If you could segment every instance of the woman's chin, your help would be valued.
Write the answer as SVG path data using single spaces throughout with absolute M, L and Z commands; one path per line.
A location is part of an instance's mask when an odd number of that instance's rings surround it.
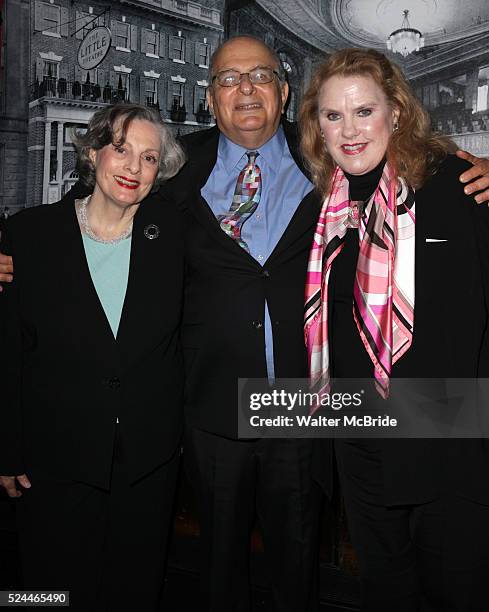
M 377 165 L 377 163 L 371 163 L 367 160 L 341 160 L 340 166 L 343 171 L 349 174 L 354 175 L 362 175 L 367 173 L 374 169 Z

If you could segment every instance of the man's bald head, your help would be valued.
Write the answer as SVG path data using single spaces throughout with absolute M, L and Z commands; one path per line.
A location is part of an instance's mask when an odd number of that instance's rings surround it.
M 284 73 L 278 55 L 262 41 L 250 36 L 236 36 L 223 43 L 212 56 L 211 67 L 211 85 L 208 89 L 207 95 L 209 106 L 215 117 L 220 131 L 233 142 L 249 150 L 256 149 L 272 138 L 278 129 L 288 94 L 288 84 L 283 78 Z M 261 68 L 273 71 L 271 81 L 263 83 L 256 82 L 252 83 L 249 77 L 250 72 Z M 229 86 L 218 82 L 215 77 L 220 73 L 229 72 L 241 74 L 240 83 Z
M 235 41 L 241 40 L 245 42 L 258 43 L 270 56 L 272 61 L 271 64 L 278 72 L 280 81 L 286 81 L 286 74 L 279 56 L 277 52 L 269 46 L 263 41 L 256 37 L 249 35 L 235 35 L 222 43 L 213 53 L 210 60 L 210 72 L 211 78 L 215 75 L 214 68 L 219 58 L 218 57 L 221 51 L 226 49 L 227 46 Z

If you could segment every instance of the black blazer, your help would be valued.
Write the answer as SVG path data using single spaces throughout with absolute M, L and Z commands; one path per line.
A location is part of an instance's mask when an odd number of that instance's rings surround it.
M 448 156 L 435 176 L 416 193 L 416 232 L 415 323 L 412 347 L 394 368 L 394 376 L 406 377 L 489 378 L 489 211 L 487 206 L 475 204 L 473 198 L 465 195 L 458 176 L 471 165 L 453 156 Z M 391 502 L 424 501 L 448 490 L 482 503 L 489 504 L 489 459 L 486 440 L 470 439 L 461 440 L 419 440 L 416 451 L 417 457 L 409 457 L 408 444 L 398 446 L 391 440 L 385 451 L 385 471 Z M 401 472 L 407 475 L 403 488 L 395 463 Z M 430 238 L 442 239 L 446 242 L 425 242 Z
M 183 292 L 183 245 L 179 216 L 174 207 L 158 206 L 150 199 L 142 203 L 134 218 L 128 285 L 117 340 L 113 335 L 91 280 L 73 204 L 74 193 L 70 192 L 60 203 L 27 209 L 9 219 L 1 249 L 14 255 L 15 279 L 1 294 L 0 361 L 2 376 L 0 474 L 17 474 L 39 468 L 56 475 L 104 487 L 109 486 L 116 421 L 118 416 L 121 437 L 127 454 L 130 481 L 138 479 L 169 459 L 177 447 L 182 427 L 183 367 L 178 335 Z M 159 238 L 151 240 L 145 237 L 144 228 L 151 223 L 160 228 Z
M 450 154 L 436 173 L 416 192 L 415 275 L 415 301 L 413 342 L 410 348 L 393 367 L 392 376 L 402 378 L 489 378 L 489 209 L 485 206 L 477 205 L 471 197 L 465 195 L 458 176 L 471 165 Z M 431 500 L 449 490 L 480 502 L 489 503 L 489 457 L 482 439 L 449 440 L 413 439 L 404 440 L 382 440 L 384 488 L 385 502 L 390 505 L 421 503 Z M 373 377 L 373 367 L 361 341 L 352 317 L 350 339 L 344 353 L 358 371 L 334 372 L 338 376 Z M 349 260 L 348 267 L 353 270 L 357 263 Z M 333 269 L 332 282 L 339 272 Z
M 237 378 L 266 378 L 264 323 L 265 299 L 268 303 L 273 331 L 275 371 L 277 378 L 288 377 L 307 378 L 307 364 L 303 330 L 304 291 L 307 263 L 314 230 L 320 208 L 320 200 L 312 190 L 300 204 L 284 234 L 263 267 L 250 255 L 222 231 L 212 211 L 200 193 L 216 162 L 219 134 L 217 127 L 188 135 L 183 140 L 189 160 L 178 176 L 166 184 L 164 191 L 177 205 L 184 215 L 186 260 L 184 317 L 182 331 L 186 377 L 186 419 L 191 426 L 230 438 L 237 438 Z M 297 147 L 295 127 L 285 121 L 284 128 L 289 148 L 299 168 L 307 175 Z

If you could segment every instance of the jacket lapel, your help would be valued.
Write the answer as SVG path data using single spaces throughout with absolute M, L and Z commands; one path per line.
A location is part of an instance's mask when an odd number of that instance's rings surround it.
M 231 249 L 237 254 L 251 263 L 256 267 L 260 267 L 257 261 L 244 249 L 234 240 L 230 237 L 221 229 L 220 225 L 206 200 L 201 196 L 199 192 L 196 196 L 196 205 L 192 207 L 192 211 L 197 219 L 216 241 L 220 243 L 223 248 Z
M 272 261 L 287 249 L 299 238 L 308 232 L 317 222 L 321 207 L 322 199 L 314 188 L 299 204 L 286 229 L 269 258 L 268 262 Z M 284 120 L 282 123 L 288 146 L 292 156 L 300 171 L 311 181 L 311 178 L 299 149 L 297 129 L 296 125 Z
M 297 124 L 288 121 L 284 119 L 281 125 L 282 125 L 287 142 L 290 152 L 300 171 L 312 182 L 312 180 L 299 147 L 299 138 Z
M 60 208 L 61 222 L 61 230 L 58 236 L 59 251 L 61 255 L 60 294 L 64 296 L 80 335 L 84 336 L 87 343 L 93 338 L 111 350 L 115 347 L 114 337 L 92 280 L 79 227 L 73 199 L 67 197 Z
M 198 221 L 224 248 L 231 249 L 254 266 L 259 266 L 258 262 L 234 241 L 222 231 L 211 209 L 200 193 L 213 169 L 217 159 L 219 132 L 217 127 L 195 135 L 194 140 L 189 140 L 187 144 L 187 152 L 189 160 L 175 180 L 174 191 L 172 195 L 181 206 L 195 216 Z M 280 239 L 268 261 L 280 254 L 297 239 L 304 235 L 317 221 L 321 205 L 321 200 L 313 190 L 299 205 L 283 235 Z M 282 124 L 290 151 L 299 169 L 305 176 L 310 177 L 299 149 L 296 126 L 284 120 Z
M 416 206 L 415 211 L 415 298 L 414 323 L 414 333 L 416 333 L 416 308 L 420 305 L 421 301 L 417 296 L 424 296 L 427 282 L 432 285 L 434 281 L 430 273 L 427 278 L 425 256 L 427 225 L 426 213 L 428 212 L 426 206 Z
M 153 196 L 142 202 L 134 218 L 128 281 L 116 342 L 123 366 L 127 367 L 146 352 L 152 350 L 163 337 L 163 329 L 170 329 L 171 325 L 169 318 L 174 316 L 173 312 L 177 307 L 167 309 L 168 304 L 179 304 L 181 299 L 181 289 L 177 285 L 182 276 L 183 264 L 183 245 L 166 243 L 171 237 L 172 231 L 177 231 L 172 226 L 172 221 L 166 218 L 163 209 L 164 204 L 157 197 Z M 149 239 L 148 226 L 155 226 L 158 232 L 157 238 Z M 182 245 L 182 252 L 178 251 Z
M 115 339 L 92 280 L 77 219 L 73 199 L 68 199 L 61 208 L 61 231 L 56 233 L 61 254 L 60 295 L 64 295 L 68 311 L 72 317 L 81 343 L 96 347 L 97 353 L 107 356 L 106 360 L 113 364 L 120 364 L 123 369 L 128 367 L 146 351 L 152 349 L 157 341 L 161 338 L 166 316 L 174 316 L 174 308 L 166 312 L 167 294 L 172 304 L 179 304 L 181 296 L 172 275 L 181 279 L 182 271 L 177 266 L 183 267 L 183 255 L 172 248 L 164 249 L 165 231 L 163 224 L 165 216 L 162 212 L 162 203 L 157 196 L 150 196 L 141 205 L 134 217 L 128 281 L 118 332 Z M 160 228 L 160 237 L 152 240 L 145 237 L 144 231 L 150 223 Z M 171 269 L 165 272 L 165 265 Z
M 321 208 L 321 201 L 315 189 L 309 193 L 300 203 L 290 222 L 269 258 L 267 262 L 268 263 L 274 260 L 290 247 L 295 241 L 299 239 L 314 228 L 318 219 Z M 311 247 L 312 245 L 312 233 L 311 235 Z
M 225 249 L 232 249 L 239 256 L 255 266 L 259 266 L 255 259 L 233 240 L 223 232 L 212 210 L 206 201 L 201 195 L 201 190 L 207 181 L 216 163 L 219 139 L 219 132 L 216 127 L 199 134 L 207 137 L 196 143 L 192 142 L 186 146 L 189 160 L 175 180 L 176 184 L 172 195 L 179 206 L 193 215 L 204 229 Z

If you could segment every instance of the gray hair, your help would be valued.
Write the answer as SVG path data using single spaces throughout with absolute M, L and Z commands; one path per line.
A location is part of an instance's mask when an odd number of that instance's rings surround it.
M 229 38 L 218 46 L 211 56 L 209 70 L 211 80 L 214 76 L 214 67 L 215 61 L 222 48 L 228 43 L 240 38 L 252 40 L 259 43 L 268 50 L 277 67 L 278 78 L 280 82 L 285 82 L 287 79 L 287 74 L 282 64 L 282 61 L 279 56 L 278 52 L 273 49 L 262 40 L 257 37 L 250 35 L 241 35 L 237 34 Z
M 134 120 L 144 120 L 150 122 L 159 129 L 161 142 L 161 151 L 159 159 L 159 167 L 155 183 L 155 187 L 177 174 L 186 161 L 184 152 L 162 120 L 157 110 L 138 104 L 122 103 L 101 108 L 90 119 L 86 133 L 76 133 L 74 143 L 78 153 L 77 168 L 81 180 L 90 188 L 95 187 L 95 167 L 89 156 L 90 150 L 99 150 L 109 144 L 124 144 L 130 123 Z M 116 142 L 114 130 L 116 126 L 121 130 Z

